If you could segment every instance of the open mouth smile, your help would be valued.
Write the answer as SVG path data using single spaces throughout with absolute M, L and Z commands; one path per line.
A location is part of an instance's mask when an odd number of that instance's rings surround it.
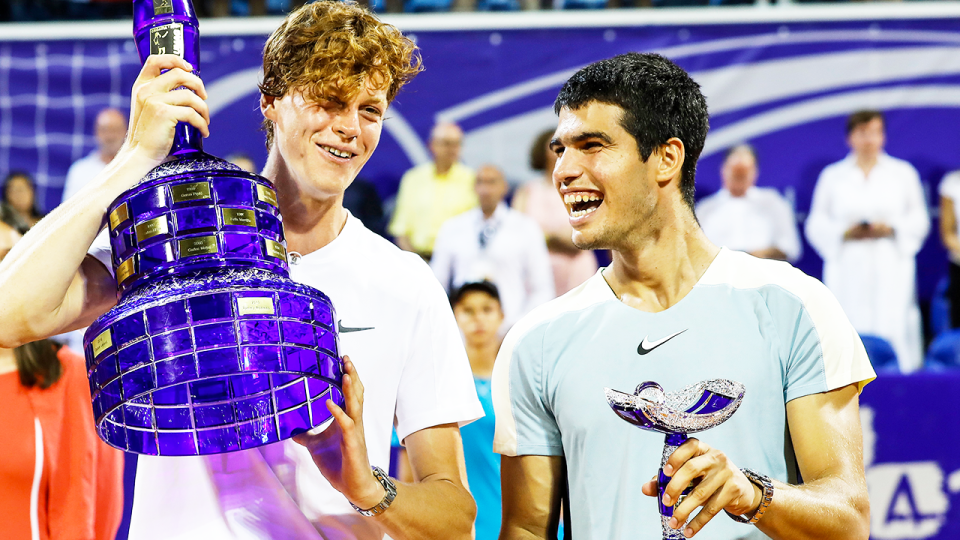
M 599 208 L 603 201 L 603 194 L 588 192 L 590 193 L 583 192 L 581 193 L 569 193 L 564 195 L 563 199 L 568 211 L 569 216 L 573 218 L 579 218 L 590 214 L 594 212 Z

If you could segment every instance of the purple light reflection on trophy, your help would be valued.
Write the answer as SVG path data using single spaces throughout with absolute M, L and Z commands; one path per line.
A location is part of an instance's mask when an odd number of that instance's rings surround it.
M 109 444 L 126 451 L 152 455 L 202 455 L 240 450 L 276 442 L 332 422 L 326 400 L 344 406 L 335 310 L 329 298 L 320 291 L 290 280 L 286 248 L 276 192 L 269 181 L 202 151 L 200 131 L 180 123 L 168 159 L 113 202 L 108 210 L 108 230 L 121 302 L 90 325 L 83 339 L 98 435 Z M 135 34 L 141 61 L 151 54 L 169 53 L 183 56 L 199 72 L 197 21 L 190 0 L 135 0 Z
M 639 384 L 633 395 L 606 388 L 605 393 L 608 404 L 620 418 L 644 430 L 666 434 L 658 478 L 658 505 L 661 517 L 662 532 L 664 540 L 677 540 L 685 538 L 682 534 L 683 527 L 676 529 L 670 528 L 667 524 L 677 506 L 693 488 L 688 486 L 674 505 L 665 506 L 662 502 L 664 491 L 671 478 L 663 473 L 663 467 L 673 452 L 687 440 L 689 434 L 706 430 L 719 425 L 730 418 L 738 408 L 744 396 L 745 388 L 741 383 L 724 379 L 714 379 L 693 384 L 677 392 L 666 393 L 659 384 L 649 381 Z

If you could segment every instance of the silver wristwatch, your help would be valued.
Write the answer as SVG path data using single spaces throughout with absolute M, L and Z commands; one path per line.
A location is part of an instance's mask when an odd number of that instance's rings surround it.
M 384 497 L 379 504 L 369 509 L 362 509 L 351 502 L 351 506 L 360 514 L 367 517 L 379 515 L 385 511 L 393 502 L 397 494 L 396 486 L 388 475 L 379 467 L 373 466 L 372 471 L 374 476 L 380 483 L 383 487 L 385 491 Z
M 755 524 L 759 521 L 772 502 L 774 487 L 770 478 L 766 476 L 746 468 L 742 468 L 741 471 L 750 481 L 761 489 L 762 497 L 759 507 L 751 519 L 746 516 L 739 516 L 731 513 L 725 510 L 729 517 L 740 523 Z

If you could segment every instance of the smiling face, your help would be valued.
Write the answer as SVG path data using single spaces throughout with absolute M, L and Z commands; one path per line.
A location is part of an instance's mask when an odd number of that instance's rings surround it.
M 261 111 L 274 125 L 274 140 L 271 152 L 278 152 L 287 170 L 303 194 L 318 200 L 342 195 L 372 154 L 380 139 L 383 117 L 388 104 L 385 88 L 374 89 L 367 86 L 352 99 L 342 100 L 333 97 L 319 101 L 306 100 L 302 92 L 292 91 L 279 98 L 261 97 Z
M 555 187 L 563 198 L 574 233 L 572 242 L 582 249 L 617 249 L 637 233 L 642 234 L 654 218 L 660 196 L 658 187 L 657 172 L 662 158 L 659 150 L 655 150 L 644 163 L 641 159 L 636 141 L 620 124 L 623 108 L 595 101 L 574 110 L 564 108 L 560 110 L 558 127 L 550 147 L 559 156 L 553 175 Z

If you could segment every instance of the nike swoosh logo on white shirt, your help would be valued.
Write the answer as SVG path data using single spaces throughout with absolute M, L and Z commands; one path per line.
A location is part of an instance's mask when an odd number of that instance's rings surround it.
M 648 341 L 648 337 L 646 335 L 638 347 L 637 351 L 639 355 L 645 355 L 671 339 L 686 331 L 688 329 L 684 329 L 661 339 L 653 342 Z

